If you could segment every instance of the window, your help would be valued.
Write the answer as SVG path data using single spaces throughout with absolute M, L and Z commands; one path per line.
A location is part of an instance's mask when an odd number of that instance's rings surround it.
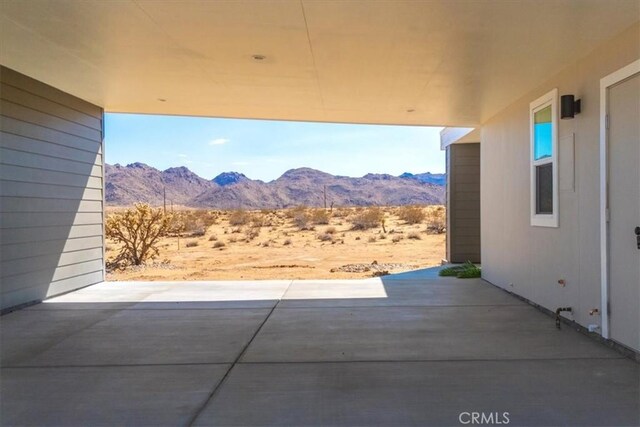
M 530 104 L 531 181 L 531 226 L 537 226 L 558 227 L 558 186 L 557 153 L 557 89 L 555 89 Z

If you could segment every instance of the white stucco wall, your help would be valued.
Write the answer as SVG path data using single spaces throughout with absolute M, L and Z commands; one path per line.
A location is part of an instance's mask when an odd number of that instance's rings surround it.
M 481 216 L 483 275 L 486 280 L 552 310 L 562 306 L 572 306 L 574 311 L 572 318 L 582 325 L 601 322 L 600 316 L 589 316 L 589 308 L 600 308 L 599 166 L 599 86 L 601 78 L 640 58 L 640 25 L 636 24 L 594 51 L 582 60 L 568 67 L 482 125 L 481 134 Z M 560 181 L 572 179 L 571 163 L 575 165 L 575 190 L 559 190 L 559 228 L 531 227 L 530 222 L 529 103 L 554 88 L 558 88 L 559 95 L 573 94 L 582 100 L 582 113 L 572 120 L 559 120 L 559 134 L 560 152 L 559 167 Z M 567 144 L 573 134 L 575 139 L 575 154 L 572 160 Z M 564 288 L 557 283 L 560 278 L 567 282 Z

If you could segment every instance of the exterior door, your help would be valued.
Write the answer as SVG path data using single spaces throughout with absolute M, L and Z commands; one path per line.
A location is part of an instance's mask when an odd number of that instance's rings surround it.
M 635 228 L 640 226 L 640 74 L 636 74 L 608 88 L 608 108 L 609 120 L 608 139 L 609 161 L 608 169 L 609 179 L 608 197 L 609 219 L 609 323 L 611 339 L 640 352 L 640 250 Z

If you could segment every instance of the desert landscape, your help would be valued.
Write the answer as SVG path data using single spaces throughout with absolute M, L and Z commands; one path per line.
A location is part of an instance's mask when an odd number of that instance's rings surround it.
M 241 210 L 174 209 L 171 232 L 159 238 L 156 245 L 158 252 L 154 258 L 141 265 L 120 265 L 115 261 L 123 245 L 112 239 L 107 239 L 106 251 L 108 268 L 107 279 L 112 281 L 125 280 L 205 280 L 316 279 L 365 278 L 439 265 L 445 254 L 445 208 L 439 205 L 424 206 L 412 205 L 408 206 L 321 208 L 300 207 L 283 209 Z M 116 215 L 126 208 L 110 207 L 106 215 Z

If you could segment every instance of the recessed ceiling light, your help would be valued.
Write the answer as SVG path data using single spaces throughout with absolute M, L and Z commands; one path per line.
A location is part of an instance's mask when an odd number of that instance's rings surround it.
M 254 54 L 253 56 L 252 54 L 252 59 L 256 61 L 262 61 L 266 59 L 266 56 L 259 54 Z
M 407 113 L 411 113 L 415 112 L 415 109 L 407 109 L 406 111 Z
M 160 102 L 166 102 L 166 99 L 162 98 L 161 98 L 156 99 Z

